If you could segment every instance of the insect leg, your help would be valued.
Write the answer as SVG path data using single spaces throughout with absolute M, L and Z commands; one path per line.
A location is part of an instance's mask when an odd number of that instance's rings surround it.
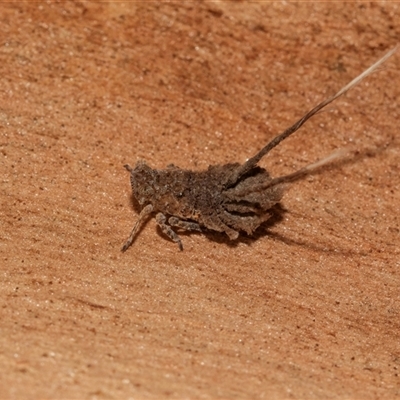
M 180 237 L 176 234 L 178 233 L 174 232 L 170 226 L 166 224 L 167 219 L 165 215 L 159 212 L 156 216 L 156 221 L 157 223 L 160 227 L 163 233 L 167 235 L 170 239 L 177 243 L 181 251 L 183 250 L 183 246 Z
M 261 213 L 257 214 L 250 215 L 242 214 L 233 214 L 227 211 L 219 215 L 222 221 L 229 226 L 237 230 L 241 230 L 245 231 L 249 236 L 265 221 L 269 219 L 270 213 L 265 211 Z
M 219 214 L 208 216 L 203 216 L 203 225 L 207 227 L 208 229 L 213 230 L 219 232 L 224 232 L 226 233 L 230 240 L 235 240 L 239 237 L 239 232 L 231 228 L 224 222 Z
M 201 229 L 199 224 L 194 222 L 186 221 L 180 219 L 176 217 L 171 217 L 168 219 L 168 223 L 172 226 L 181 228 L 185 230 L 193 231 L 197 231 L 201 232 Z
M 140 227 L 142 222 L 148 215 L 152 213 L 153 209 L 153 205 L 149 204 L 147 206 L 143 208 L 140 214 L 138 219 L 133 228 L 129 237 L 123 246 L 121 250 L 123 252 L 125 252 L 133 242 L 134 238 L 136 235 Z
M 230 240 L 236 240 L 239 236 L 239 232 L 231 228 L 225 224 L 224 223 L 224 228 L 223 228 L 225 233 L 226 233 Z

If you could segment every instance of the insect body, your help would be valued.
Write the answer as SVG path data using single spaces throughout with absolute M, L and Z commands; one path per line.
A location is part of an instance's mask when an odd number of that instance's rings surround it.
M 226 233 L 231 240 L 237 239 L 241 230 L 251 235 L 269 217 L 271 208 L 281 200 L 285 184 L 307 174 L 314 169 L 336 158 L 337 153 L 288 175 L 272 178 L 267 171 L 257 165 L 261 158 L 286 138 L 294 133 L 310 118 L 327 105 L 346 92 L 375 70 L 395 52 L 395 48 L 357 77 L 333 96 L 320 103 L 284 132 L 277 136 L 255 155 L 243 164 L 239 163 L 209 166 L 208 170 L 200 171 L 183 170 L 175 166 L 170 166 L 164 170 L 154 170 L 143 161 L 139 161 L 134 168 L 124 165 L 129 172 L 133 194 L 142 208 L 139 218 L 122 249 L 123 252 L 131 245 L 143 221 L 152 214 L 156 214 L 156 221 L 164 233 L 183 249 L 181 239 L 173 228 L 199 232 L 203 228 Z
M 173 166 L 163 170 L 152 170 L 143 160 L 134 167 L 125 166 L 131 173 L 131 182 L 134 196 L 141 206 L 145 206 L 140 214 L 139 221 L 150 213 L 157 212 L 156 220 L 163 232 L 182 248 L 181 240 L 171 227 L 178 227 L 186 230 L 201 231 L 201 226 L 212 230 L 226 233 L 232 240 L 237 238 L 241 230 L 251 235 L 260 224 L 268 219 L 269 215 L 268 210 L 281 200 L 283 192 L 281 185 L 267 186 L 272 179 L 264 168 L 254 167 L 231 188 L 228 184 L 231 176 L 241 164 L 229 164 L 221 166 L 210 166 L 207 170 L 198 172 L 183 170 Z M 135 231 L 124 246 L 123 251 L 131 244 Z

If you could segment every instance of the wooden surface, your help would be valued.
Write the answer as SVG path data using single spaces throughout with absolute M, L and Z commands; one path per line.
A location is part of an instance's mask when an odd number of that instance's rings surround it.
M 183 234 L 184 252 L 161 234 L 151 219 L 128 252 L 119 252 L 137 216 L 130 197 L 129 175 L 122 165 L 144 159 L 156 169 L 173 163 L 183 168 L 202 169 L 211 164 L 244 161 L 315 104 L 344 85 L 400 41 L 399 4 L 373 3 L 151 2 L 86 3 L 64 2 L 8 2 L 0 5 L 0 166 L 1 170 L 0 389 L 0 399 L 65 398 L 180 398 L 325 399 L 329 398 L 388 399 L 400 398 L 400 305 L 399 140 L 400 59 L 397 53 L 383 68 L 316 117 L 261 162 L 275 176 L 293 171 L 342 147 L 360 151 L 357 157 L 292 185 L 283 198 L 284 218 L 259 230 L 255 239 L 244 236 L 232 244 L 223 234 Z

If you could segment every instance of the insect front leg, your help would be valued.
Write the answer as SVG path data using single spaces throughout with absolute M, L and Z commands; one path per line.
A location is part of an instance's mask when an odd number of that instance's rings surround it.
M 149 204 L 147 206 L 143 208 L 140 214 L 138 219 L 133 228 L 129 237 L 123 246 L 121 252 L 125 252 L 133 242 L 134 238 L 136 235 L 140 227 L 142 222 L 147 216 L 153 212 L 153 205 Z
M 174 232 L 170 226 L 166 224 L 167 219 L 165 215 L 159 212 L 156 216 L 156 221 L 157 223 L 160 227 L 163 233 L 167 235 L 173 241 L 178 244 L 179 248 L 182 252 L 183 246 L 180 238 L 176 232 Z
M 185 230 L 192 231 L 197 231 L 201 232 L 201 229 L 199 224 L 195 222 L 185 221 L 180 219 L 176 217 L 169 217 L 168 222 L 171 226 L 178 227 Z

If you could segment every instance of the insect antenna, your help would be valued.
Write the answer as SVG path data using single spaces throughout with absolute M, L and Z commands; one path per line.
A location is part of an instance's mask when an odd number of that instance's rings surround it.
M 226 182 L 226 187 L 234 186 L 240 178 L 242 176 L 248 172 L 268 153 L 285 139 L 294 133 L 309 119 L 316 114 L 322 109 L 329 104 L 355 86 L 366 77 L 372 73 L 397 51 L 398 47 L 397 45 L 396 47 L 387 53 L 380 59 L 332 96 L 323 101 L 308 112 L 293 125 L 280 134 L 273 139 L 253 157 L 252 157 L 234 171 Z

